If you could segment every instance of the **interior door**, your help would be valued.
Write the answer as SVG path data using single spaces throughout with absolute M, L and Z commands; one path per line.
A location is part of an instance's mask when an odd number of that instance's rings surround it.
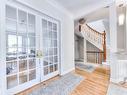
M 37 69 L 36 66 L 37 61 L 36 58 L 36 38 L 35 19 L 36 21 L 35 15 L 32 14 L 27 12 L 20 9 L 14 8 L 12 6 L 8 6 L 7 4 L 6 9 L 6 79 L 7 89 L 9 94 L 14 94 L 12 93 L 17 92 L 29 87 L 35 84 L 37 79 L 36 74 Z
M 59 31 L 58 22 L 54 20 L 47 18 L 43 18 L 42 21 L 42 46 L 43 50 L 42 48 L 43 54 L 43 61 L 40 63 L 42 63 L 42 67 L 43 73 L 42 80 L 45 80 L 55 76 L 59 74 L 59 69 L 60 71 L 59 66 Z

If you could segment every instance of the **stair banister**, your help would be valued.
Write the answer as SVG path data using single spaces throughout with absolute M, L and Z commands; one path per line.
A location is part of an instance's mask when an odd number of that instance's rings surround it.
M 84 23 L 85 24 L 81 24 L 80 22 L 79 27 L 79 31 L 82 32 L 82 33 L 86 39 L 92 42 L 92 44 L 93 42 L 95 46 L 100 47 L 100 50 L 105 53 L 103 55 L 104 57 L 104 61 L 106 61 L 106 32 L 105 31 L 102 33 L 99 32 L 95 30 L 88 25 Z

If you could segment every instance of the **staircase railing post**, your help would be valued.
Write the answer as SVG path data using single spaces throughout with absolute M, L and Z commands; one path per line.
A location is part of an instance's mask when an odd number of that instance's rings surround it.
M 81 32 L 81 24 L 79 24 L 79 32 Z
M 104 40 L 103 45 L 104 57 L 104 62 L 106 62 L 106 32 L 104 30 L 103 37 L 104 37 L 103 40 Z

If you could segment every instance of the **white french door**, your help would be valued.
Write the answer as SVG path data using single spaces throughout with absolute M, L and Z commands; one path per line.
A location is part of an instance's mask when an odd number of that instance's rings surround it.
M 42 21 L 42 45 L 43 57 L 43 61 L 41 62 L 43 65 L 42 64 L 43 72 L 42 80 L 45 80 L 55 76 L 59 74 L 59 66 L 60 68 L 59 63 L 60 63 L 59 60 L 59 26 L 58 22 L 49 18 L 43 18 Z
M 59 69 L 60 58 L 59 47 L 60 49 L 59 42 L 59 25 L 58 21 L 57 21 L 52 18 L 44 16 L 46 18 L 41 18 L 44 17 L 40 15 L 36 17 L 36 13 L 33 14 L 27 11 L 20 8 L 15 7 L 8 5 L 6 5 L 6 47 L 6 87 L 7 95 L 12 95 L 16 93 L 26 89 L 45 80 L 46 80 L 59 74 L 60 68 Z M 41 50 L 43 55 L 40 59 L 36 57 L 37 53 L 36 50 Z M 40 25 L 36 25 L 37 22 Z M 40 24 L 40 21 L 37 20 L 42 20 Z M 41 29 L 36 29 L 36 28 L 40 28 Z M 38 32 L 38 30 L 42 30 Z
M 37 72 L 37 67 L 36 50 L 36 38 L 37 38 L 36 34 L 35 23 L 36 19 L 35 15 L 32 14 L 17 8 L 16 8 L 6 5 L 6 82 L 7 94 L 12 95 L 10 94 L 14 94 L 14 92 L 24 90 L 24 88 L 27 88 L 37 83 L 37 76 L 36 78 Z

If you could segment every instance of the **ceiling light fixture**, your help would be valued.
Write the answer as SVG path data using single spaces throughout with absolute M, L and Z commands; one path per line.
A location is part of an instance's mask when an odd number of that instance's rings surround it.
M 123 10 L 125 3 L 126 5 L 125 1 L 127 0 L 120 0 L 121 2 L 119 5 L 120 11 L 123 13 L 120 13 L 118 18 L 119 24 L 120 26 L 124 24 L 125 17 L 124 12 L 124 8 Z
M 124 24 L 125 16 L 124 14 L 120 14 L 119 17 L 119 25 L 123 25 Z

